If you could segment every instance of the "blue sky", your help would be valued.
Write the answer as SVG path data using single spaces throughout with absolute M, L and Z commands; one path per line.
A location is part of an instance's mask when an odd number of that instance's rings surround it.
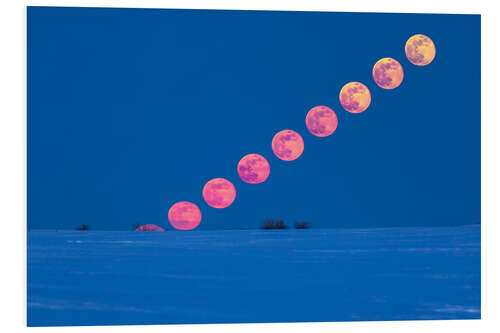
M 134 223 L 152 223 L 170 228 L 166 214 L 173 203 L 186 200 L 198 204 L 203 216 L 199 229 L 256 228 L 265 217 L 283 218 L 288 225 L 300 220 L 310 221 L 314 228 L 459 225 L 480 222 L 480 15 L 371 14 L 344 13 L 72 8 L 28 7 L 28 227 L 70 229 L 86 222 L 92 229 L 129 230 Z M 304 136 L 305 153 L 295 162 L 283 162 L 273 155 L 270 144 L 274 134 L 283 129 L 292 129 Z M 337 96 L 342 86 L 349 81 L 362 81 L 372 92 L 372 105 L 362 114 L 351 114 L 342 109 Z M 224 210 L 210 208 L 201 195 L 205 182 L 218 176 L 232 181 L 238 191 L 235 203 Z M 249 153 L 258 153 L 268 158 L 272 173 L 265 183 L 254 185 L 241 182 L 235 169 L 240 158 Z M 308 132 L 304 122 L 308 110 L 317 105 L 328 105 L 339 117 L 338 130 L 328 138 L 317 138 Z M 405 77 L 400 87 L 389 91 L 377 87 L 371 76 L 372 65 L 382 57 L 393 57 L 403 65 Z M 418 32 L 433 38 L 437 51 L 435 60 L 425 68 L 412 65 L 404 55 L 405 40 Z

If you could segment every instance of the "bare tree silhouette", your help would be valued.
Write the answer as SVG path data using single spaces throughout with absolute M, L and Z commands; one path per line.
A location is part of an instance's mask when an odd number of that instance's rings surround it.
M 268 219 L 263 220 L 261 224 L 260 229 L 268 230 L 275 229 L 288 229 L 288 226 L 282 221 L 284 220 L 278 220 L 271 218 L 266 218 Z

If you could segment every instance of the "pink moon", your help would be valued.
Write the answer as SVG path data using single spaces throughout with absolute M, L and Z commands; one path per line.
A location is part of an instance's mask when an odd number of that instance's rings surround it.
M 146 225 L 142 225 L 135 230 L 136 231 L 150 231 L 161 232 L 165 231 L 165 230 L 157 225 L 151 224 L 144 224 Z
M 169 210 L 168 214 L 168 218 L 171 224 L 175 229 L 184 230 L 191 230 L 195 228 L 200 224 L 201 220 L 201 212 L 198 207 L 194 204 L 190 202 L 185 201 L 181 201 L 174 204 Z
M 276 156 L 282 160 L 287 161 L 292 161 L 298 158 L 303 153 L 304 147 L 304 142 L 301 136 L 296 132 L 292 130 L 282 130 L 276 134 L 273 138 L 272 143 L 272 149 Z
M 252 184 L 256 184 L 264 182 L 269 176 L 270 172 L 270 166 L 267 160 L 262 156 L 258 154 L 248 154 L 242 158 L 239 162 L 237 166 L 237 170 L 240 177 L 243 181 Z
M 378 86 L 384 89 L 394 89 L 398 87 L 402 82 L 404 77 L 404 72 L 402 67 L 400 63 L 396 60 L 392 58 L 382 58 L 374 65 L 372 73 L 374 80 Z
M 234 201 L 236 197 L 236 191 L 234 185 L 229 181 L 223 178 L 216 178 L 207 182 L 204 187 L 202 193 L 206 203 L 212 207 L 217 208 L 225 208 L 231 205 Z
M 338 124 L 338 120 L 337 116 L 333 110 L 326 106 L 316 106 L 309 111 L 306 117 L 306 125 L 310 132 L 314 135 L 320 137 L 325 137 L 331 135 L 337 128 Z

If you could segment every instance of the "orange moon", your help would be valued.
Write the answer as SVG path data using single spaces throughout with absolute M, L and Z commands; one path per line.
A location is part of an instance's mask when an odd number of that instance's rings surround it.
M 169 210 L 168 214 L 168 218 L 172 226 L 177 229 L 182 230 L 191 230 L 195 228 L 200 224 L 201 220 L 201 213 L 198 207 L 194 204 L 190 202 L 185 201 L 181 201 L 174 204 Z
M 371 102 L 371 95 L 369 89 L 363 84 L 359 82 L 350 82 L 345 84 L 341 90 L 339 96 L 340 102 L 344 109 L 349 112 L 354 113 L 360 113 L 366 110 L 369 106 Z
M 376 62 L 373 68 L 373 78 L 377 85 L 384 89 L 393 89 L 397 87 L 402 83 L 404 75 L 403 68 L 399 62 L 392 58 L 383 58 Z
M 217 208 L 225 208 L 231 205 L 234 201 L 236 197 L 236 191 L 234 185 L 229 181 L 223 178 L 216 178 L 207 182 L 204 187 L 202 193 L 206 203 L 212 207 Z
M 296 159 L 303 153 L 304 147 L 304 142 L 301 136 L 296 132 L 292 130 L 282 130 L 275 135 L 272 140 L 272 149 L 276 156 L 282 160 L 287 161 L 292 161 Z
M 252 184 L 256 184 L 264 182 L 269 176 L 270 172 L 270 166 L 267 160 L 262 156 L 258 154 L 248 154 L 242 158 L 239 162 L 237 166 L 237 170 L 239 175 L 242 180 L 248 183 Z
M 405 52 L 408 59 L 412 64 L 419 66 L 424 66 L 430 64 L 434 60 L 436 52 L 435 46 L 432 40 L 428 36 L 421 34 L 416 34 L 409 38 L 406 43 L 405 48 Z
M 338 118 L 333 110 L 326 106 L 316 106 L 309 111 L 306 117 L 306 125 L 310 132 L 314 135 L 320 137 L 325 137 L 331 135 L 336 129 L 338 125 Z

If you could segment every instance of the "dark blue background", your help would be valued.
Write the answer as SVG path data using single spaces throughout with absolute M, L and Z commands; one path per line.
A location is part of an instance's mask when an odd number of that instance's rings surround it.
M 168 227 L 167 211 L 175 201 L 192 201 L 200 207 L 203 217 L 200 229 L 255 228 L 264 217 L 282 218 L 290 224 L 298 220 L 309 220 L 315 228 L 471 224 L 480 221 L 480 16 L 289 12 L 68 8 L 28 7 L 28 228 L 68 228 L 87 222 L 93 229 L 129 229 L 133 223 L 153 223 Z M 273 155 L 270 143 L 274 134 L 281 129 L 294 129 L 304 136 L 305 153 L 295 162 L 283 162 Z M 237 198 L 233 205 L 220 211 L 205 204 L 201 194 L 204 183 L 214 177 L 224 177 L 236 184 Z M 349 81 L 362 81 L 372 90 L 372 105 L 363 114 L 351 114 L 343 110 L 337 97 L 342 86 Z M 331 106 L 339 117 L 339 129 L 329 138 L 316 138 L 307 131 L 304 119 L 308 110 L 317 105 Z M 255 186 L 240 181 L 236 169 L 239 158 L 248 153 L 261 153 L 271 162 L 271 174 L 267 182 Z M 392 57 L 401 62 L 406 75 L 401 86 L 391 92 L 377 87 L 371 76 L 372 65 L 381 57 Z M 434 61 L 424 68 L 411 65 L 404 55 L 405 40 L 418 32 L 431 36 L 438 50 Z

